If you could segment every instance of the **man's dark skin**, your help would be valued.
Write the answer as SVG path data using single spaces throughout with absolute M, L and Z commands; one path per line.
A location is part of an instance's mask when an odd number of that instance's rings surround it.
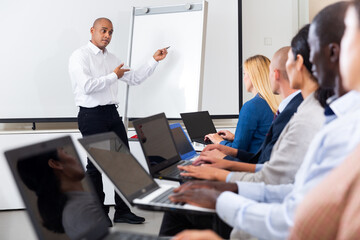
M 328 29 L 333 28 L 337 29 L 337 22 L 332 26 L 328 26 L 328 28 L 320 27 L 317 25 L 321 24 L 315 18 L 314 21 L 310 26 L 308 41 L 310 48 L 310 61 L 313 65 L 312 73 L 318 80 L 321 87 L 330 89 L 334 89 L 336 97 L 340 97 L 346 93 L 341 83 L 341 79 L 339 67 L 340 47 L 341 38 L 344 32 L 345 31 L 341 31 L 335 32 Z M 339 8 L 347 8 L 349 4 L 348 2 L 339 2 L 338 5 Z M 327 17 L 332 18 L 330 17 L 334 15 L 339 13 L 336 12 L 331 12 Z M 326 16 L 317 16 L 317 18 L 326 18 Z M 332 36 L 326 36 L 330 31 Z M 344 19 L 344 15 L 342 18 Z
M 337 97 L 343 96 L 346 92 L 342 86 L 339 71 L 340 43 L 330 43 L 327 45 L 320 48 L 319 43 L 319 38 L 316 34 L 316 22 L 315 24 L 311 24 L 309 32 L 308 43 L 311 49 L 310 54 L 310 62 L 313 63 L 312 74 L 318 79 L 321 86 L 328 89 L 334 89 Z
M 236 193 L 238 192 L 238 187 L 236 183 L 227 183 L 215 181 L 191 181 L 182 185 L 174 190 L 174 194 L 169 197 L 170 200 L 174 202 L 183 202 L 202 207 L 213 209 L 215 209 L 217 199 L 220 194 L 225 191 L 230 191 Z
M 321 87 L 329 89 L 334 89 L 336 97 L 340 97 L 346 93 L 341 83 L 341 79 L 339 67 L 340 47 L 340 43 L 344 30 L 340 31 L 329 26 L 320 26 L 317 20 L 319 16 L 313 22 L 310 27 L 308 41 L 310 49 L 310 61 L 313 65 L 313 75 L 318 78 L 319 84 Z M 188 182 L 179 187 L 174 190 L 174 194 L 169 197 L 170 200 L 174 202 L 181 202 L 212 209 L 216 209 L 216 203 L 217 199 L 222 192 L 227 191 L 238 193 L 238 187 L 236 183 L 229 183 L 210 181 L 196 181 L 192 182 Z M 347 8 L 349 3 L 340 2 L 338 7 Z M 323 34 L 324 31 L 332 31 L 330 30 L 337 31 L 336 34 Z M 330 16 L 334 16 L 338 12 L 333 12 Z M 344 15 L 346 11 L 340 11 Z M 341 17 L 344 19 L 345 15 Z M 324 18 L 324 16 L 319 17 Z

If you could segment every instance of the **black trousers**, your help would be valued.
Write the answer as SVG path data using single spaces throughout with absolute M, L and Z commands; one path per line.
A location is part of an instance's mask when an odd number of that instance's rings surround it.
M 78 115 L 78 123 L 79 129 L 82 135 L 85 136 L 112 131 L 116 133 L 125 144 L 129 147 L 128 140 L 125 128 L 121 118 L 118 113 L 116 105 L 106 105 L 92 108 L 88 108 L 80 107 Z M 109 212 L 109 208 L 104 205 L 105 195 L 103 191 L 103 185 L 101 173 L 99 172 L 89 159 L 87 161 L 86 171 L 91 180 L 93 184 L 100 201 L 103 205 L 104 210 L 107 214 Z M 119 195 L 115 191 L 115 208 L 117 213 L 121 214 L 130 212 L 130 210 L 126 204 L 123 201 Z

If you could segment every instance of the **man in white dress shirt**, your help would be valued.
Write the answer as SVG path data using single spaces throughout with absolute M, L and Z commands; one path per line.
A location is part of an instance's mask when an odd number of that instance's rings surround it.
M 92 40 L 88 44 L 76 50 L 71 56 L 69 60 L 69 72 L 72 83 L 72 87 L 75 97 L 75 103 L 80 109 L 78 115 L 78 121 L 79 129 L 83 136 L 112 131 L 114 131 L 128 147 L 128 138 L 122 120 L 117 111 L 118 97 L 118 80 L 121 80 L 130 85 L 137 85 L 141 83 L 153 73 L 159 61 L 163 60 L 167 54 L 167 49 L 163 49 L 157 50 L 151 59 L 137 70 L 123 69 L 123 63 L 114 55 L 106 50 L 106 46 L 110 43 L 113 32 L 113 26 L 111 21 L 106 18 L 97 18 L 90 30 Z M 115 209 L 114 222 L 125 222 L 135 224 L 141 223 L 146 220 L 132 213 L 128 207 L 115 192 Z M 102 178 L 101 174 L 88 159 L 87 172 L 91 179 L 101 202 L 104 202 L 105 196 L 103 189 Z M 108 214 L 109 208 L 103 205 L 106 213 Z M 112 225 L 110 218 L 109 225 Z

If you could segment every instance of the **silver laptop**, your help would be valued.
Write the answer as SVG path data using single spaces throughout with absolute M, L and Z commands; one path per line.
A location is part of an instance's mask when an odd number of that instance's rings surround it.
M 94 163 L 98 170 L 107 175 L 110 180 L 114 185 L 117 192 L 129 203 L 143 209 L 151 210 L 174 211 L 189 211 L 208 214 L 215 214 L 214 210 L 205 208 L 197 207 L 189 204 L 173 203 L 168 199 L 168 196 L 173 193 L 174 185 L 158 185 L 150 175 L 143 168 L 129 151 L 127 147 L 114 132 L 108 132 L 110 133 L 98 134 L 78 139 L 89 155 L 90 160 Z
M 55 240 L 93 240 L 104 239 L 108 240 L 115 239 L 158 239 L 158 237 L 133 233 L 119 232 L 109 232 L 109 223 L 95 193 L 91 183 L 85 173 L 76 150 L 70 137 L 63 137 L 52 140 L 43 142 L 6 151 L 5 155 L 16 183 L 19 189 L 34 229 L 38 239 Z
M 190 161 L 182 160 L 178 151 L 172 134 L 170 130 L 168 122 L 164 113 L 160 113 L 149 117 L 138 119 L 133 121 L 133 125 L 135 129 L 145 157 L 151 175 L 155 178 L 177 181 L 182 182 L 189 180 L 190 179 L 180 175 L 180 170 L 176 167 L 179 165 L 189 165 L 193 163 Z
M 171 133 L 172 133 L 175 143 L 177 149 L 180 156 L 182 160 L 193 160 L 199 156 L 199 155 L 195 150 L 190 140 L 187 136 L 179 122 L 178 123 L 170 124 Z

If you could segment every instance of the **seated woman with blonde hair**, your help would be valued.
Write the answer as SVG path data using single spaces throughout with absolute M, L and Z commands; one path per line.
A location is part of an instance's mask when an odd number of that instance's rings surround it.
M 273 120 L 274 114 L 277 110 L 280 102 L 280 98 L 272 93 L 269 77 L 269 69 L 270 61 L 267 57 L 260 55 L 256 55 L 247 59 L 244 64 L 244 74 L 243 79 L 246 90 L 254 95 L 254 97 L 245 103 L 242 107 L 240 112 L 235 134 L 235 135 L 227 130 L 222 130 L 217 133 L 205 135 L 205 139 L 210 139 L 213 143 L 223 145 L 253 153 L 256 153 L 260 147 Z

